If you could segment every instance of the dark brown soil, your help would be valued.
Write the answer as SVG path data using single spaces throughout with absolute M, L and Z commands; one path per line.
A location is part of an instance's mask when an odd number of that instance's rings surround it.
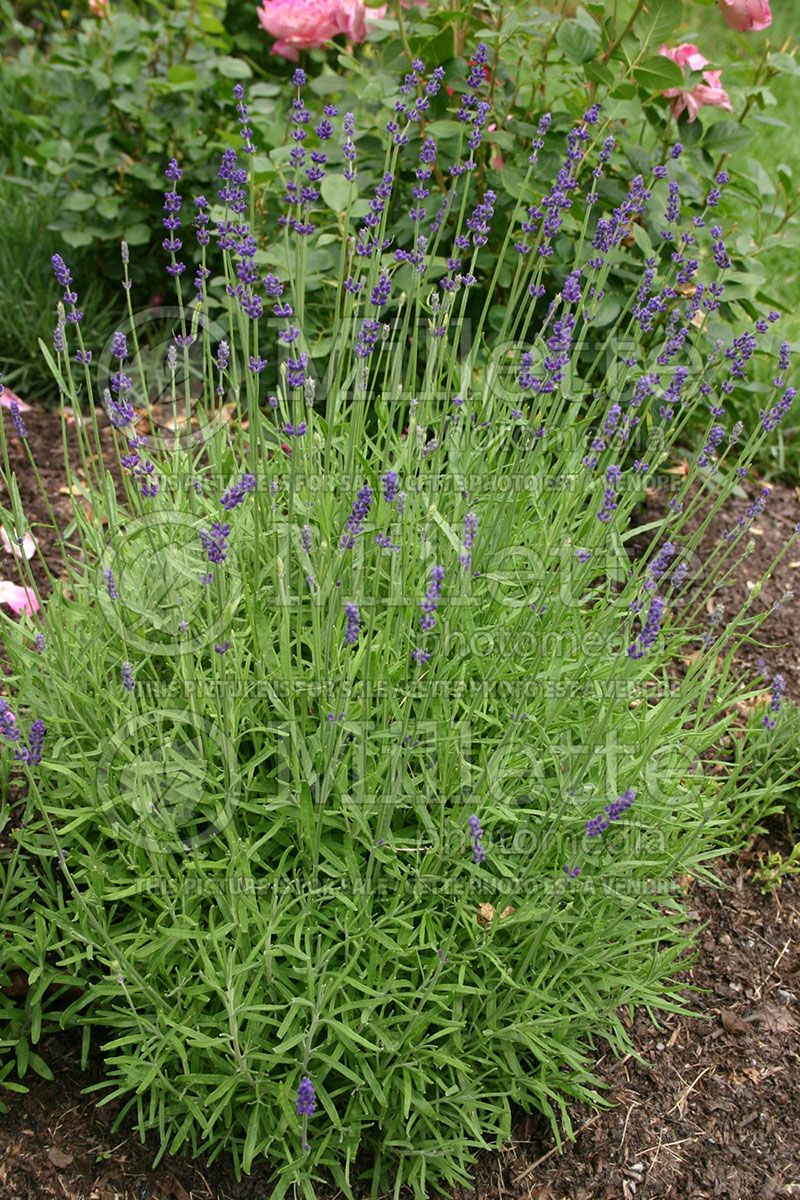
M 787 683 L 787 695 L 800 703 L 800 537 L 787 549 L 800 521 L 800 487 L 746 480 L 746 497 L 728 499 L 705 531 L 692 561 L 692 573 L 699 572 L 702 580 L 703 564 L 725 544 L 723 534 L 736 527 L 739 519 L 747 520 L 747 510 L 766 487 L 770 490 L 763 513 L 750 523 L 748 534 L 724 563 L 724 583 L 694 620 L 699 633 L 703 632 L 715 601 L 725 605 L 725 620 L 732 618 L 740 609 L 762 577 L 780 559 L 763 584 L 750 610 L 752 614 L 770 613 L 755 636 L 756 644 L 743 646 L 737 657 L 753 676 L 759 673 L 758 660 L 764 659 L 770 677 L 781 672 Z M 652 492 L 641 518 L 643 525 L 665 514 L 670 498 L 658 492 Z M 683 547 L 699 527 L 707 511 L 701 506 L 698 515 L 690 517 L 678 542 Z M 750 539 L 754 544 L 752 554 L 742 557 L 744 545 Z M 634 547 L 645 550 L 647 537 L 633 540 Z
M 25 445 L 12 434 L 7 412 L 3 411 L 10 467 L 15 474 L 23 508 L 41 550 L 30 560 L 36 584 L 44 595 L 50 588 L 48 576 L 42 558 L 46 561 L 52 575 L 57 578 L 63 570 L 62 548 L 42 497 Z M 58 413 L 33 405 L 30 410 L 22 414 L 28 434 L 27 443 L 33 457 L 60 531 L 66 530 L 72 518 L 73 497 L 69 494 L 65 467 L 61 423 Z M 102 411 L 97 418 L 104 460 L 112 471 L 117 471 L 112 431 Z M 75 486 L 80 487 L 86 479 L 76 441 L 75 432 L 73 428 L 67 430 L 70 464 Z M 10 555 L 4 555 L 0 575 L 13 582 L 28 586 L 28 580 L 15 572 L 15 563 Z M 8 503 L 6 492 L 0 480 L 0 495 L 4 504 Z
M 767 899 L 753 886 L 751 864 L 744 860 L 718 869 L 724 891 L 693 884 L 688 899 L 691 912 L 708 925 L 699 939 L 699 956 L 686 982 L 704 990 L 690 1000 L 702 1019 L 666 1016 L 658 1028 L 641 1012 L 633 1024 L 634 1043 L 642 1060 L 601 1058 L 598 1069 L 614 1111 L 599 1114 L 577 1107 L 572 1115 L 577 1139 L 559 1156 L 549 1135 L 542 1137 L 536 1121 L 521 1123 L 509 1152 L 483 1160 L 473 1195 L 481 1200 L 508 1195 L 521 1200 L 711 1200 L 769 1200 L 800 1195 L 800 964 L 796 942 L 800 928 L 800 886 L 796 878 Z
M 766 1200 L 800 1196 L 800 966 L 796 941 L 800 926 L 800 879 L 790 877 L 776 893 L 762 896 L 753 877 L 768 846 L 760 841 L 745 858 L 718 868 L 720 890 L 693 883 L 686 898 L 693 920 L 707 926 L 700 936 L 698 959 L 685 979 L 699 990 L 691 1001 L 701 1018 L 668 1016 L 657 1025 L 641 1012 L 632 1025 L 638 1057 L 601 1056 L 597 1070 L 612 1108 L 600 1114 L 577 1107 L 572 1115 L 577 1138 L 561 1155 L 541 1118 L 519 1118 L 513 1143 L 502 1153 L 482 1157 L 472 1192 L 458 1191 L 452 1200 L 568 1200 Z M 128 1125 L 113 1132 L 114 1106 L 99 1108 L 81 1092 L 102 1073 L 99 1059 L 93 1059 L 88 1074 L 81 1073 L 79 1045 L 71 1035 L 50 1038 L 39 1050 L 56 1075 L 52 1083 L 29 1076 L 30 1093 L 10 1099 L 10 1111 L 0 1118 L 0 1198 L 16 1200 L 265 1200 L 271 1193 L 266 1169 L 238 1182 L 222 1163 L 209 1166 L 179 1157 L 151 1167 L 156 1145 L 142 1146 Z M 775 486 L 765 513 L 751 530 L 756 550 L 735 573 L 725 599 L 732 611 L 784 544 L 800 518 L 800 489 Z M 771 669 L 785 674 L 790 695 L 800 700 L 800 597 L 794 597 L 769 617 L 759 637 L 766 644 L 743 651 L 748 670 L 762 654 Z M 54 415 L 34 409 L 25 415 L 32 447 L 59 519 L 67 519 L 70 499 L 59 491 L 64 485 L 60 424 Z M 756 603 L 767 609 L 795 584 L 800 568 L 800 548 L 785 557 Z M 27 513 L 47 522 L 21 446 L 12 440 L 9 446 Z M 733 501 L 703 540 L 705 551 L 759 493 L 755 483 L 748 500 Z M 55 575 L 61 568 L 59 548 L 51 534 L 33 527 Z M 33 560 L 38 583 L 47 583 L 43 566 Z M 653 496 L 654 512 L 664 512 L 661 498 Z M 10 557 L 4 575 L 14 578 Z

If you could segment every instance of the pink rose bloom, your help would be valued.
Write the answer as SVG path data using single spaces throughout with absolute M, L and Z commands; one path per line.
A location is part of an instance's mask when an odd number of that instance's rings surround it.
M 16 585 L 8 581 L 0 581 L 0 604 L 6 604 L 17 617 L 23 612 L 29 615 L 33 615 L 40 608 L 34 592 L 27 588 Z
M 772 23 L 772 16 L 770 6 L 770 0 L 719 0 L 720 7 L 723 18 L 728 27 L 736 31 L 745 32 L 760 31 L 765 29 Z
M 683 69 L 687 67 L 693 72 L 703 72 L 702 82 L 689 91 L 684 88 L 673 88 L 665 90 L 662 94 L 673 101 L 672 112 L 676 120 L 686 109 L 690 123 L 696 119 L 702 106 L 717 106 L 732 112 L 732 107 L 727 92 L 721 87 L 721 72 L 717 70 L 705 71 L 708 61 L 693 44 L 685 43 L 673 48 L 665 46 L 660 47 L 660 53 L 673 61 Z
M 344 34 L 353 42 L 363 42 L 366 37 L 366 14 L 363 0 L 264 0 L 257 16 L 261 25 L 276 40 L 271 51 L 293 61 L 298 61 L 300 51 L 318 47 L 339 34 Z
M 109 14 L 109 0 L 88 0 L 88 6 L 91 13 L 97 17 L 102 17 Z

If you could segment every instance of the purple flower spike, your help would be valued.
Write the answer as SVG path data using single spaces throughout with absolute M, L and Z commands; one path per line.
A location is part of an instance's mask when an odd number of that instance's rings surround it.
M 474 863 L 481 864 L 486 860 L 486 852 L 483 843 L 483 833 L 478 816 L 473 814 L 468 819 L 468 825 L 472 842 L 473 858 Z
M 28 431 L 20 412 L 19 406 L 16 401 L 10 401 L 9 410 L 15 434 L 21 440 L 28 438 Z
M 46 730 L 43 722 L 39 718 L 32 723 L 30 732 L 28 745 L 19 747 L 14 752 L 15 759 L 30 766 L 40 766 Z
M 796 388 L 788 387 L 779 401 L 768 410 L 760 410 L 760 417 L 763 428 L 766 432 L 772 432 L 778 427 L 789 410 L 797 394 Z
M 643 627 L 636 641 L 628 647 L 628 656 L 634 660 L 642 658 L 647 650 L 654 645 L 660 632 L 660 626 L 664 603 L 663 599 L 659 595 L 654 595 Z
M 311 1080 L 308 1076 L 303 1076 L 297 1091 L 297 1113 L 301 1116 L 312 1116 L 316 1109 L 316 1099 L 314 1086 Z
M 597 514 L 597 518 L 600 522 L 607 523 L 612 519 L 613 514 L 617 507 L 617 494 L 613 488 L 609 486 L 604 489 L 603 503 Z
M 398 493 L 398 478 L 397 473 L 391 470 L 387 470 L 382 480 L 383 488 L 383 498 L 387 503 L 392 504 L 397 499 Z
M 358 639 L 360 628 L 360 615 L 358 607 L 353 603 L 345 603 L 346 626 L 344 638 L 345 644 L 349 646 L 355 645 Z
M 606 805 L 602 813 L 586 822 L 585 827 L 586 835 L 591 838 L 600 836 L 609 826 L 612 821 L 619 820 L 627 809 L 633 804 L 636 794 L 634 790 L 629 788 L 616 800 Z
M 16 719 L 4 698 L 0 697 L 0 734 L 9 741 L 19 741 L 20 733 L 16 723 Z
M 478 529 L 478 516 L 473 512 L 468 512 L 465 517 L 463 537 L 464 551 L 460 556 L 460 563 L 463 569 L 469 569 L 472 563 L 472 551 L 477 533 Z
M 240 126 L 240 133 L 243 143 L 243 152 L 247 154 L 253 154 L 257 151 L 252 141 L 252 130 L 248 125 L 248 108 L 244 102 L 245 96 L 244 89 L 241 84 L 237 83 L 233 89 L 233 95 L 237 102 L 237 111 L 239 116 Z
M 770 714 L 764 716 L 763 723 L 764 728 L 771 731 L 777 726 L 777 716 L 780 712 L 782 708 L 783 700 L 786 690 L 786 685 L 784 677 L 780 674 L 776 674 L 772 680 L 770 706 Z
M 345 527 L 345 532 L 342 536 L 340 544 L 343 549 L 351 549 L 355 544 L 355 539 L 362 531 L 362 526 L 368 515 L 374 494 L 372 488 L 365 484 L 358 493 Z
M 256 490 L 256 476 L 251 473 L 247 473 L 236 483 L 230 486 L 223 494 L 220 501 L 222 507 L 228 511 L 242 504 L 246 496 Z
M 436 565 L 432 568 L 429 586 L 425 596 L 419 606 L 422 612 L 419 622 L 421 628 L 426 632 L 432 629 L 436 623 L 436 619 L 433 614 L 437 611 L 441 593 L 441 589 L 444 576 L 444 566 Z
M 177 235 L 181 225 L 179 214 L 182 206 L 182 199 L 177 190 L 173 189 L 164 193 L 164 201 L 163 210 L 167 215 L 161 220 L 167 234 L 162 243 L 164 249 L 170 254 L 171 262 L 167 269 L 168 274 L 174 277 L 179 276 L 185 269 L 185 264 L 176 261 L 175 255 L 182 249 L 182 241 Z M 176 160 L 172 158 L 165 172 L 166 179 L 172 184 L 176 184 L 181 179 L 183 172 L 179 167 Z
M 78 324 L 83 319 L 84 313 L 76 308 L 78 298 L 77 293 L 73 290 L 71 273 L 64 261 L 58 254 L 54 254 L 51 259 L 56 281 L 65 289 L 63 297 L 64 303 L 68 308 L 65 319 L 67 323 Z
M 227 541 L 231 531 L 231 524 L 216 522 L 212 526 L 210 531 L 201 530 L 199 536 L 201 544 L 210 562 L 215 563 L 221 563 L 225 561 L 227 556 Z

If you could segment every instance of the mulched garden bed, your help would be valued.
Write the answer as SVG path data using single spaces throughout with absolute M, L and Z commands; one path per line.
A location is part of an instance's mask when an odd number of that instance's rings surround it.
M 760 838 L 745 857 L 717 867 L 720 889 L 693 882 L 687 892 L 690 917 L 702 926 L 696 962 L 686 974 L 686 982 L 699 990 L 690 999 L 701 1019 L 667 1016 L 657 1026 L 644 1014 L 637 1015 L 632 1032 L 638 1057 L 600 1059 L 597 1070 L 612 1108 L 599 1114 L 576 1105 L 573 1115 L 577 1140 L 559 1155 L 549 1130 L 540 1118 L 520 1118 L 513 1143 L 501 1153 L 482 1156 L 473 1192 L 457 1191 L 453 1200 L 485 1200 L 507 1196 L 515 1200 L 706 1200 L 769 1200 L 800 1195 L 800 970 L 796 942 L 800 924 L 800 879 L 788 879 L 776 894 L 762 896 L 753 876 L 769 845 Z M 151 1167 L 155 1147 L 143 1148 L 129 1124 L 112 1133 L 115 1105 L 100 1108 L 81 1092 L 103 1074 L 98 1057 L 81 1073 L 79 1041 L 67 1034 L 47 1039 L 39 1050 L 56 1075 L 52 1082 L 29 1077 L 30 1093 L 10 1099 L 10 1111 L 0 1118 L 0 1197 L 16 1200 L 266 1200 L 270 1174 L 263 1168 L 239 1183 L 221 1162 L 208 1166 L 180 1157 Z M 725 602 L 736 608 L 800 519 L 800 490 L 778 485 L 752 531 L 756 549 L 734 574 Z M 800 700 L 800 596 L 794 596 L 769 617 L 759 636 L 765 645 L 744 650 L 742 667 L 750 675 L 760 654 L 785 675 L 790 697 Z M 60 422 L 56 415 L 36 408 L 25 414 L 32 447 L 59 519 L 67 516 Z M 756 603 L 768 609 L 800 580 L 800 550 L 785 557 Z M 21 446 L 12 439 L 9 448 L 26 511 L 35 519 L 46 519 Z M 709 546 L 743 513 L 761 488 L 754 482 L 748 498 L 730 503 L 704 539 Z M 59 549 L 51 536 L 37 531 L 51 570 L 61 571 Z M 653 515 L 665 511 L 662 497 L 652 496 Z M 43 587 L 47 576 L 34 558 L 37 579 Z M 772 842 L 780 848 L 784 832 L 776 826 Z M 10 557 L 3 574 L 14 578 Z

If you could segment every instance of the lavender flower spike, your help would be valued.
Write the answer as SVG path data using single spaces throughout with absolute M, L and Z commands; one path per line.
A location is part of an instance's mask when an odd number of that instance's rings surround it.
M 776 674 L 772 680 L 770 706 L 770 714 L 765 715 L 762 723 L 764 728 L 771 731 L 776 727 L 777 721 L 777 716 L 781 710 L 786 689 L 786 685 L 784 677 L 780 674 Z
M 373 490 L 368 485 L 364 485 L 359 492 L 348 519 L 340 543 L 342 549 L 351 549 L 355 544 L 355 537 L 362 532 L 362 526 L 367 517 L 373 498 Z
M 434 615 L 438 607 L 444 575 L 444 566 L 436 565 L 432 568 L 429 586 L 425 596 L 420 603 L 422 615 L 419 619 L 420 627 L 425 631 L 429 631 L 435 626 L 436 622 Z
M 185 264 L 177 261 L 175 255 L 182 249 L 182 241 L 177 235 L 181 225 L 180 214 L 182 199 L 179 193 L 174 188 L 164 193 L 164 203 L 163 208 L 167 215 L 161 220 L 167 235 L 162 242 L 163 247 L 170 255 L 171 262 L 167 269 L 168 274 L 176 278 L 185 270 Z M 176 159 L 171 159 L 165 172 L 167 180 L 174 185 L 181 179 L 183 172 L 178 166 Z
M 478 516 L 473 512 L 468 512 L 465 517 L 463 538 L 464 552 L 460 556 L 460 563 L 463 569 L 469 569 L 472 563 L 472 551 L 478 528 Z
M 56 280 L 60 286 L 64 288 L 63 300 L 68 309 L 65 318 L 67 323 L 79 324 L 85 314 L 77 308 L 78 296 L 73 287 L 71 272 L 62 258 L 57 253 L 50 258 Z
M 236 483 L 230 486 L 223 494 L 220 501 L 222 507 L 228 511 L 242 504 L 246 495 L 255 491 L 257 483 L 255 475 L 251 473 L 247 473 Z
M 660 626 L 664 603 L 663 599 L 659 595 L 654 595 L 643 627 L 636 641 L 628 647 L 628 656 L 632 659 L 639 659 L 643 657 L 646 651 L 654 645 L 660 632 Z
M 485 861 L 486 853 L 483 843 L 483 833 L 478 816 L 473 814 L 468 819 L 468 824 L 472 842 L 473 856 L 473 861 L 477 864 L 481 864 Z
M 629 788 L 615 800 L 606 805 L 602 813 L 586 822 L 585 829 L 587 836 L 593 838 L 601 835 L 609 826 L 612 821 L 619 820 L 627 809 L 633 804 L 636 794 L 633 789 Z
M 355 645 L 358 639 L 360 627 L 360 615 L 358 607 L 353 603 L 345 603 L 346 626 L 344 638 L 345 644 L 349 646 Z
M 227 523 L 215 522 L 212 526 L 210 531 L 201 530 L 199 536 L 201 544 L 210 562 L 219 564 L 225 561 L 227 554 L 227 540 L 231 531 L 231 526 Z
M 297 1114 L 303 1116 L 312 1116 L 316 1109 L 316 1099 L 314 1086 L 311 1080 L 308 1076 L 303 1076 L 297 1091 Z
M 16 749 L 14 753 L 15 759 L 31 766 L 38 766 L 41 762 L 46 729 L 43 722 L 38 718 L 32 723 L 30 732 L 28 745 Z
M 398 491 L 398 477 L 396 472 L 391 470 L 387 470 L 382 479 L 384 500 L 391 505 L 397 499 Z
M 28 432 L 20 411 L 17 401 L 10 401 L 9 410 L 15 434 L 21 440 L 28 438 Z
M 15 717 L 4 698 L 0 697 L 0 735 L 11 741 L 19 741 L 20 733 L 17 727 Z

